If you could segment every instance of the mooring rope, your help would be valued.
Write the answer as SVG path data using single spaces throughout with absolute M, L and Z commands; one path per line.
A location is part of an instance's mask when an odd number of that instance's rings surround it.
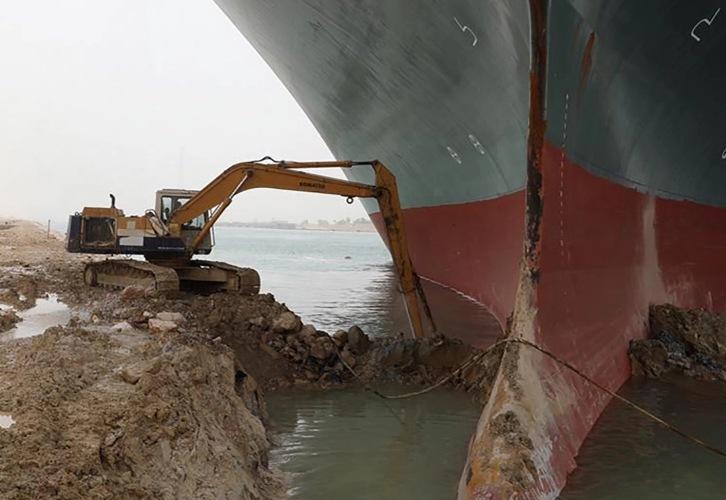
M 624 403 L 644 416 L 656 422 L 665 428 L 677 434 L 691 442 L 726 459 L 726 451 L 708 443 L 682 430 L 676 426 L 659 417 L 641 406 L 609 389 L 582 372 L 570 363 L 559 358 L 549 351 L 528 340 L 517 338 L 508 338 L 494 343 L 486 349 L 472 356 L 449 374 L 433 384 L 421 390 L 398 395 L 386 395 L 367 384 L 342 357 L 336 348 L 336 351 L 341 362 L 352 375 L 363 384 L 366 389 L 383 399 L 389 400 L 404 399 L 419 396 L 429 392 L 443 385 L 471 365 L 500 346 L 508 344 L 518 344 L 528 346 L 538 351 L 574 373 L 597 388 Z

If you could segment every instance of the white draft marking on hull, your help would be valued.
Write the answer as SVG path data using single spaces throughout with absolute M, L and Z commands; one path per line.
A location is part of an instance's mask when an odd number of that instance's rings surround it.
M 560 258 L 563 263 L 565 259 L 564 214 L 564 198 L 565 184 L 564 177 L 566 149 L 568 116 L 569 102 L 569 93 L 567 93 L 565 102 L 563 122 L 563 129 L 561 145 L 560 172 L 559 201 L 560 231 L 560 237 L 559 241 L 560 249 Z
M 460 156 L 454 149 L 449 146 L 446 147 L 446 148 L 449 154 L 457 163 L 461 165 L 462 164 L 462 160 Z
M 476 46 L 478 42 L 478 38 L 471 28 L 465 25 L 462 25 L 456 17 L 452 18 L 454 19 L 457 25 L 462 32 L 466 32 L 468 31 L 472 36 L 473 37 L 472 46 Z
M 697 28 L 702 24 L 706 24 L 707 26 L 711 26 L 714 21 L 719 13 L 721 9 L 717 7 L 717 9 L 711 18 L 704 18 L 697 22 L 694 26 L 691 31 L 691 35 L 697 42 L 701 42 L 701 38 L 695 33 Z
M 469 134 L 468 137 L 472 145 L 481 155 L 485 155 L 486 153 L 482 145 L 476 136 L 472 134 Z
M 461 156 L 450 146 L 446 146 L 446 151 L 448 151 L 450 156 L 454 159 L 454 161 L 460 165 L 461 165 Z

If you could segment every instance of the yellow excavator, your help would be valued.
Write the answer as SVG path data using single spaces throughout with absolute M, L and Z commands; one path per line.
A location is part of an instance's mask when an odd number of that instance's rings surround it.
M 254 270 L 220 262 L 193 259 L 194 255 L 210 253 L 214 243 L 213 226 L 238 193 L 256 188 L 265 188 L 339 195 L 345 197 L 350 204 L 356 197 L 375 198 L 378 202 L 385 228 L 387 242 L 399 280 L 413 334 L 417 339 L 426 336 L 423 321 L 424 314 L 435 332 L 435 326 L 419 280 L 409 257 L 395 176 L 379 161 L 278 162 L 269 157 L 256 161 L 239 163 L 231 166 L 200 191 L 169 189 L 157 191 L 155 209 L 149 210 L 142 216 L 127 216 L 115 206 L 115 197 L 111 195 L 111 207 L 87 207 L 69 218 L 66 243 L 66 250 L 73 253 L 143 255 L 145 261 L 133 259 L 109 259 L 87 262 L 84 271 L 84 281 L 91 286 L 125 287 L 133 284 L 153 288 L 162 292 L 185 290 L 209 293 L 222 291 L 256 295 L 260 287 L 259 274 Z M 375 186 L 299 171 L 306 168 L 352 168 L 370 166 L 375 173 Z

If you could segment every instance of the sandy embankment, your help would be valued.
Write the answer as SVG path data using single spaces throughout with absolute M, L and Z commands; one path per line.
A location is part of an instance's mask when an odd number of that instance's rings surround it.
M 371 340 L 356 327 L 329 335 L 303 323 L 300 318 L 269 294 L 247 297 L 220 294 L 207 297 L 187 295 L 172 299 L 136 288 L 123 292 L 86 288 L 81 279 L 85 257 L 64 253 L 60 239 L 46 237 L 44 227 L 28 222 L 5 223 L 0 219 L 0 300 L 19 309 L 32 306 L 36 298 L 52 292 L 73 309 L 71 321 L 32 338 L 8 340 L 0 336 L 0 414 L 11 415 L 16 423 L 0 432 L 0 498 L 14 498 L 95 496 L 101 498 L 230 498 L 269 499 L 284 495 L 283 476 L 268 467 L 269 438 L 265 428 L 266 418 L 263 392 L 293 385 L 318 389 L 357 382 L 341 362 L 341 357 L 367 381 L 390 380 L 426 384 L 439 379 L 477 352 L 462 343 L 438 338 L 419 342 L 401 339 Z M 485 398 L 499 359 L 488 355 L 452 379 L 451 383 Z
M 114 294 L 99 290 L 87 292 L 79 278 L 84 259 L 66 254 L 58 237 L 48 239 L 43 228 L 33 223 L 0 221 L 0 298 L 18 309 L 32 308 L 37 298 L 51 291 L 74 308 L 70 325 L 51 328 L 36 337 L 12 340 L 0 336 L 0 413 L 12 416 L 13 425 L 0 431 L 0 498 L 277 498 L 283 490 L 280 475 L 267 467 L 269 443 L 262 421 L 261 406 L 254 406 L 254 382 L 240 381 L 231 350 L 222 344 L 194 334 L 152 333 L 146 328 L 112 328 L 110 318 L 97 314 Z

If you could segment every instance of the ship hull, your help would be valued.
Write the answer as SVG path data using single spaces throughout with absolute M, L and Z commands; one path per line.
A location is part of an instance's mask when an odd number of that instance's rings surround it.
M 726 75 L 720 60 L 726 48 L 726 30 L 712 29 L 720 18 L 717 4 L 668 1 L 617 2 L 568 0 L 491 2 L 462 0 L 443 6 L 438 2 L 276 2 L 252 0 L 216 0 L 223 10 L 266 60 L 302 106 L 337 158 L 380 158 L 397 176 L 414 265 L 420 274 L 476 298 L 495 315 L 508 335 L 536 343 L 614 391 L 629 377 L 628 342 L 646 335 L 648 305 L 661 302 L 726 311 L 726 287 L 722 282 L 726 232 L 726 120 L 720 119 Z M 553 498 L 562 490 L 584 438 L 610 399 L 556 362 L 527 346 L 509 344 L 470 446 L 469 459 L 460 481 L 459 498 Z M 381 226 L 374 206 L 366 205 L 373 220 Z
M 514 326 L 511 333 L 536 343 L 615 392 L 631 375 L 627 349 L 630 341 L 646 336 L 649 304 L 668 303 L 714 311 L 726 311 L 726 291 L 722 281 L 726 268 L 722 255 L 726 246 L 726 210 L 686 201 L 666 199 L 624 187 L 598 177 L 569 160 L 559 147 L 546 143 L 542 160 L 544 193 L 557 193 L 550 198 L 543 196 L 556 210 L 543 210 L 536 283 L 525 278 L 520 294 L 529 294 L 529 300 L 520 300 L 515 306 Z M 576 464 L 577 450 L 609 400 L 608 396 L 547 357 L 525 346 L 507 351 L 498 379 L 470 447 L 470 459 L 460 485 L 461 498 L 508 498 L 516 491 L 525 498 L 553 498 L 559 493 Z M 491 424 L 504 415 L 512 417 L 508 434 Z M 510 446 L 513 437 L 528 442 L 524 448 Z
M 455 289 L 485 306 L 503 326 L 513 309 L 522 249 L 522 236 L 524 229 L 524 191 L 496 199 L 468 203 L 404 209 L 404 220 L 410 253 L 418 273 L 430 280 Z M 380 213 L 372 213 L 371 217 L 380 234 L 384 236 L 385 232 Z

